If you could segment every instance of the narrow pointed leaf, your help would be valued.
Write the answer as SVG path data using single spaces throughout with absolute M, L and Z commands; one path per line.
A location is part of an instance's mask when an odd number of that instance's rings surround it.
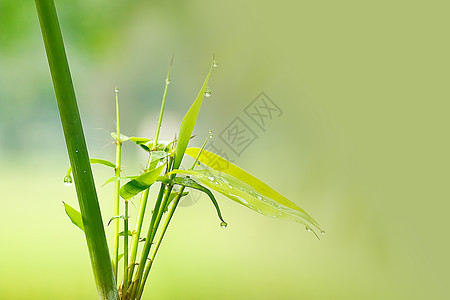
M 135 137 L 131 137 L 128 139 L 136 143 L 137 144 L 145 144 L 151 141 L 151 140 L 147 138 Z
M 212 68 L 212 64 L 208 73 L 201 89 L 196 99 L 186 114 L 181 124 L 179 134 L 175 155 L 173 169 L 178 169 L 180 165 L 189 141 L 191 137 L 202 103 L 204 96 L 208 86 L 208 83 Z
M 82 216 L 80 212 L 73 208 L 69 205 L 67 203 L 63 202 L 65 210 L 66 213 L 74 225 L 75 225 L 83 231 L 84 231 L 84 225 L 82 220 Z
M 175 177 L 173 180 L 174 183 L 180 185 L 198 190 L 203 192 L 208 195 L 216 209 L 218 216 L 221 221 L 226 223 L 223 219 L 220 209 L 220 208 L 213 194 L 210 190 L 194 181 L 193 179 L 185 177 Z
M 123 176 L 119 177 L 115 176 L 111 177 L 105 181 L 105 183 L 100 187 L 102 187 L 112 182 L 118 181 L 120 180 L 133 179 L 139 176 L 140 175 L 133 175 L 131 176 Z
M 247 184 L 260 194 L 286 207 L 304 214 L 314 226 L 319 227 L 319 225 L 300 207 L 277 192 L 268 185 L 254 176 L 237 166 L 223 158 L 207 150 L 203 150 L 199 157 L 199 161 L 207 166 L 220 173 L 224 173 L 232 176 L 238 180 Z M 194 158 L 196 158 L 200 150 L 199 148 L 187 148 L 186 154 Z
M 119 234 L 119 236 L 125 236 L 125 232 L 123 231 L 122 230 Z M 129 229 L 128 231 L 128 236 L 132 236 L 133 235 L 131 231 Z
M 107 226 L 109 226 L 112 221 L 116 219 L 124 219 L 124 216 L 122 215 L 116 215 L 118 216 L 114 216 L 108 221 Z
M 310 228 L 313 226 L 320 230 L 320 226 L 308 215 L 302 210 L 293 209 L 285 206 L 278 202 L 274 199 L 270 198 L 259 192 L 251 186 L 226 173 L 222 173 L 215 170 L 175 170 L 171 172 L 191 176 L 200 181 L 205 185 L 214 190 L 222 194 L 230 199 L 251 209 L 261 214 L 272 217 L 287 220 L 294 221 L 305 225 Z
M 89 160 L 91 164 L 101 164 L 114 169 L 116 168 L 116 166 L 115 164 L 111 162 L 106 160 L 100 159 L 91 158 Z M 72 166 L 70 166 L 67 171 L 66 174 L 69 178 L 72 171 Z
M 129 138 L 131 137 L 125 136 L 127 135 L 120 134 L 120 139 L 117 135 L 117 132 L 112 132 L 111 135 L 116 141 L 124 143 L 122 142 L 124 142 L 131 139 Z
M 146 172 L 125 184 L 125 185 L 121 187 L 120 192 L 120 196 L 126 200 L 131 198 L 150 187 L 158 178 L 166 165 L 162 165 L 156 169 Z

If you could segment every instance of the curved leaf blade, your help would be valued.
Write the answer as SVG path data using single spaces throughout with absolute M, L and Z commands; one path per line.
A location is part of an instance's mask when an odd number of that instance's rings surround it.
M 118 215 L 114 216 L 108 221 L 107 226 L 109 226 L 112 221 L 116 219 L 124 219 L 126 218 L 122 215 Z
M 273 189 L 268 185 L 254 176 L 237 166 L 225 159 L 207 150 L 203 150 L 198 160 L 202 163 L 216 171 L 230 175 L 242 182 L 244 182 L 250 186 L 263 196 L 269 198 L 286 207 L 299 212 L 305 215 L 310 223 L 319 228 L 319 224 L 300 207 Z M 200 150 L 199 148 L 193 147 L 187 149 L 185 153 L 191 157 L 196 158 Z
M 89 160 L 91 165 L 92 164 L 101 164 L 114 169 L 116 168 L 116 165 L 113 163 L 109 161 L 103 159 L 99 159 L 91 158 Z M 67 171 L 66 174 L 67 177 L 70 177 L 70 175 L 72 172 L 72 166 L 70 166 Z
M 79 228 L 84 232 L 84 226 L 81 213 L 69 205 L 67 203 L 63 202 L 65 211 L 67 215 L 70 219 L 73 224 Z
M 121 187 L 120 192 L 120 196 L 126 200 L 128 200 L 136 195 L 150 187 L 159 177 L 165 166 L 166 165 L 161 165 L 160 167 L 144 173 L 141 175 L 130 181 Z
M 175 177 L 173 180 L 174 183 L 180 185 L 198 190 L 203 192 L 208 195 L 216 209 L 219 218 L 223 223 L 227 224 L 223 219 L 220 208 L 213 194 L 210 190 L 194 181 L 193 179 L 185 177 Z
M 260 193 L 251 186 L 228 174 L 219 172 L 215 170 L 174 170 L 173 173 L 188 175 L 200 180 L 203 184 L 227 197 L 232 200 L 253 210 L 254 211 L 264 215 L 280 219 L 294 221 L 306 225 L 308 229 L 313 226 L 320 230 L 321 230 L 320 226 L 308 215 L 302 211 L 285 206 L 275 200 L 268 197 Z

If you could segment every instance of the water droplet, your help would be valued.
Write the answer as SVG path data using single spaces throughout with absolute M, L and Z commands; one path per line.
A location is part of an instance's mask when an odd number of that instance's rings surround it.
M 116 92 L 114 93 L 118 93 L 119 91 L 120 90 L 116 87 L 114 91 Z
M 200 166 L 202 164 L 200 163 L 202 162 L 198 161 L 197 160 L 196 165 Z
M 212 92 L 210 88 L 208 86 L 204 94 L 205 97 L 210 97 L 212 94 Z
M 80 151 L 78 150 L 74 151 L 77 153 Z
M 211 129 L 209 132 L 209 138 L 212 139 L 213 137 L 213 132 Z
M 64 185 L 67 186 L 71 186 L 73 182 L 72 177 L 70 176 L 65 176 L 64 179 Z
M 258 195 L 257 194 L 257 198 L 260 200 L 262 200 L 262 197 Z
M 211 181 L 214 181 L 214 177 L 210 176 L 207 178 Z
M 215 58 L 213 61 L 213 67 L 218 67 L 218 62 Z
M 228 224 L 226 222 L 222 221 L 220 224 L 220 225 L 223 229 L 227 228 Z
M 310 227 L 306 226 L 305 228 L 307 232 L 312 232 L 312 229 Z
M 321 234 L 325 234 L 326 233 L 325 230 L 322 229 L 320 232 Z
M 84 170 L 83 173 L 86 173 L 88 171 Z
M 166 80 L 166 84 L 168 85 L 172 82 L 171 81 L 168 77 Z

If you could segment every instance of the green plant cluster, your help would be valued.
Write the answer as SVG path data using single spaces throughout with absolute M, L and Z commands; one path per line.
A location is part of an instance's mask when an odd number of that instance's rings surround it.
M 216 199 L 212 191 L 219 193 L 236 202 L 261 214 L 280 219 L 294 221 L 305 225 L 308 231 L 324 233 L 318 224 L 301 208 L 252 175 L 225 159 L 204 149 L 208 140 L 199 148 L 188 148 L 204 97 L 212 96 L 208 83 L 213 68 L 217 67 L 217 61 L 213 58 L 207 76 L 193 104 L 183 118 L 177 138 L 170 142 L 161 142 L 159 138 L 170 79 L 173 57 L 165 82 L 165 86 L 160 113 L 154 139 L 128 137 L 121 133 L 120 127 L 118 89 L 116 88 L 116 111 L 117 129 L 112 135 L 116 145 L 116 159 L 114 163 L 103 159 L 90 159 L 88 154 L 80 117 L 56 10 L 52 0 L 35 0 L 64 133 L 71 166 L 64 179 L 66 186 L 75 183 L 80 212 L 64 202 L 65 211 L 75 225 L 84 231 L 97 287 L 99 299 L 141 299 L 150 271 L 167 229 L 182 198 L 192 189 L 205 193 L 211 200 L 217 212 L 221 227 L 227 227 Z M 111 259 L 91 168 L 92 163 L 101 164 L 110 167 L 114 170 L 114 175 L 105 183 L 114 183 L 114 213 L 108 224 L 114 223 L 114 242 Z M 123 176 L 121 168 L 122 156 L 122 143 L 132 141 L 148 152 L 148 161 L 144 172 L 136 176 Z M 140 197 L 139 206 L 134 230 L 130 230 L 129 217 L 129 200 L 136 196 Z M 147 206 L 150 188 L 154 187 L 159 190 L 151 211 Z M 188 170 L 181 169 L 182 160 L 186 155 L 194 158 L 194 162 Z M 148 228 L 143 228 L 145 215 L 151 215 Z M 120 266 L 121 262 L 123 278 L 119 281 Z M 203 164 L 206 169 L 197 169 L 198 163 Z M 118 241 L 123 236 L 122 251 Z
M 120 125 L 118 103 L 118 90 L 116 89 L 117 123 L 117 132 L 112 133 L 117 148 L 116 163 L 101 159 L 90 159 L 91 164 L 101 164 L 112 168 L 116 174 L 104 183 L 115 183 L 115 212 L 108 224 L 115 223 L 115 234 L 112 263 L 117 280 L 119 261 L 123 259 L 123 278 L 120 285 L 119 294 L 122 299 L 140 299 L 151 268 L 168 226 L 181 199 L 193 189 L 205 193 L 211 200 L 217 212 L 222 229 L 228 226 L 223 218 L 217 201 L 212 191 L 218 192 L 226 197 L 259 213 L 276 218 L 294 221 L 304 224 L 308 231 L 324 233 L 319 226 L 305 211 L 260 180 L 223 158 L 204 149 L 212 132 L 201 148 L 188 148 L 203 99 L 211 94 L 208 83 L 212 69 L 218 65 L 214 58 L 209 71 L 197 97 L 182 122 L 178 138 L 170 142 L 159 141 L 159 136 L 170 78 L 171 63 L 167 77 L 160 114 L 154 139 L 138 137 L 129 137 L 120 133 Z M 136 176 L 121 176 L 121 148 L 123 143 L 128 141 L 134 142 L 148 153 L 147 167 L 143 173 Z M 137 223 L 133 231 L 129 229 L 128 206 L 130 199 L 140 195 Z M 74 224 L 83 229 L 81 214 L 65 203 L 66 212 Z M 159 193 L 151 212 L 147 207 L 150 187 L 159 184 Z M 194 158 L 194 162 L 188 170 L 180 169 L 184 155 Z M 151 213 L 150 227 L 146 230 L 142 228 L 145 215 Z M 70 167 L 64 179 L 65 184 L 72 183 Z M 123 237 L 123 253 L 119 253 L 119 237 Z M 139 244 L 143 244 L 141 256 L 138 257 Z M 121 202 L 123 206 L 122 213 L 118 210 Z M 205 168 L 197 168 L 201 163 Z M 120 222 L 124 223 L 120 232 Z

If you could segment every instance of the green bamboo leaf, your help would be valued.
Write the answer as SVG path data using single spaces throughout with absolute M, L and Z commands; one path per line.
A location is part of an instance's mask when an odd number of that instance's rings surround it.
M 109 161 L 101 159 L 90 158 L 89 160 L 91 164 L 101 164 L 114 169 L 116 168 L 116 165 L 113 163 Z M 72 166 L 70 166 L 67 171 L 66 174 L 66 178 L 65 176 L 64 182 L 71 183 L 72 181 L 71 175 L 70 175 L 72 172 Z
M 140 146 L 145 150 L 149 152 L 152 151 L 160 151 L 169 152 L 171 147 L 174 142 L 172 141 L 159 141 L 154 149 L 153 146 L 154 141 L 152 140 L 149 141 L 144 143 L 136 143 Z
M 121 197 L 128 200 L 136 195 L 150 187 L 158 178 L 166 165 L 162 165 L 156 169 L 146 172 L 125 184 L 125 185 L 121 187 L 120 192 Z
M 125 135 L 121 134 L 120 135 L 120 139 L 117 135 L 117 132 L 111 132 L 111 136 L 117 141 L 122 143 L 126 141 L 131 139 L 131 138 Z
M 307 217 L 308 222 L 319 228 L 319 224 L 300 207 L 277 192 L 268 185 L 254 176 L 237 166 L 225 159 L 207 150 L 203 150 L 199 157 L 199 161 L 205 165 L 220 173 L 224 173 L 232 176 L 238 180 L 245 183 L 253 188 L 258 193 L 268 198 L 272 199 L 276 202 L 286 207 L 301 213 Z M 194 158 L 196 158 L 200 150 L 199 148 L 193 148 L 195 147 L 186 149 L 186 154 Z
M 219 219 L 222 221 L 221 226 L 226 228 L 227 224 L 224 220 L 221 213 L 220 208 L 214 196 L 210 190 L 194 181 L 193 179 L 185 177 L 175 177 L 173 180 L 174 183 L 180 185 L 198 190 L 203 192 L 208 195 L 216 209 Z
M 173 169 L 178 169 L 180 165 L 186 149 L 192 134 L 202 103 L 206 91 L 207 91 L 209 79 L 213 66 L 212 64 L 201 89 L 196 99 L 184 117 L 180 127 L 179 135 L 175 152 L 175 157 L 173 167 Z
M 232 200 L 253 210 L 261 214 L 275 218 L 293 221 L 306 225 L 308 231 L 312 230 L 312 226 L 322 231 L 318 223 L 314 220 L 302 210 L 294 209 L 290 207 L 286 207 L 275 199 L 268 197 L 257 190 L 255 188 L 228 174 L 214 170 L 175 170 L 170 173 L 177 173 L 191 176 L 200 181 L 205 185 L 214 190 L 224 195 Z
M 111 177 L 105 181 L 101 187 L 102 187 L 112 182 L 119 181 L 120 179 L 120 181 L 129 179 L 133 179 L 139 176 L 140 175 L 134 175 L 130 176 L 123 176 L 119 177 L 115 176 Z
M 112 221 L 116 219 L 122 219 L 126 218 L 122 215 L 116 215 L 118 216 L 114 216 L 108 221 L 107 226 L 109 226 Z
M 125 236 L 125 232 L 123 231 L 122 230 L 119 234 L 119 236 Z M 133 235 L 131 231 L 129 229 L 128 231 L 128 236 L 132 236 Z
M 65 211 L 68 216 L 74 225 L 75 225 L 83 231 L 84 231 L 84 225 L 82 220 L 82 216 L 80 212 L 73 208 L 69 205 L 67 203 L 63 202 Z
M 134 142 L 139 145 L 140 144 L 145 144 L 150 142 L 151 140 L 147 138 L 135 137 L 131 137 L 128 139 Z

